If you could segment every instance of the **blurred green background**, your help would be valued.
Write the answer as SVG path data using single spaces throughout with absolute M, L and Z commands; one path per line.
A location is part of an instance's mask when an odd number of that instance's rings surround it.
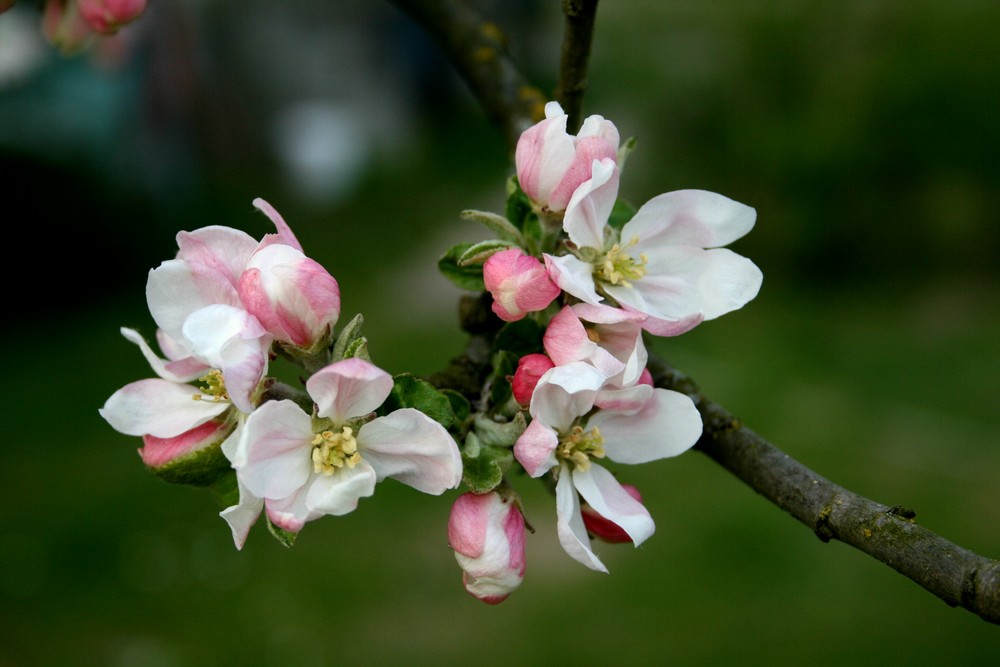
M 0 18 L 0 208 L 13 256 L 2 264 L 7 294 L 0 492 L 7 518 L 0 529 L 0 665 L 151 667 L 218 665 L 608 665 L 773 665 L 996 664 L 1000 628 L 946 604 L 882 564 L 840 543 L 827 544 L 699 453 L 621 470 L 643 493 L 658 530 L 641 548 L 597 545 L 611 575 L 588 571 L 560 551 L 554 533 L 554 504 L 541 488 L 522 483 L 530 523 L 525 583 L 499 607 L 486 606 L 465 593 L 445 535 L 451 496 L 427 497 L 390 480 L 349 516 L 311 522 L 288 551 L 258 526 L 238 553 L 213 497 L 199 489 L 167 485 L 146 472 L 135 452 L 139 440 L 115 433 L 96 413 L 111 392 L 151 373 L 136 349 L 117 334 L 123 324 L 153 334 L 142 291 L 146 272 L 174 254 L 176 231 L 223 223 L 261 236 L 269 226 L 250 201 L 262 196 L 284 214 L 304 245 L 341 282 L 345 319 L 362 311 L 374 361 L 392 372 L 432 373 L 462 348 L 454 314 L 459 291 L 436 273 L 435 260 L 450 245 L 485 233 L 458 216 L 466 207 L 499 211 L 512 164 L 502 139 L 418 28 L 387 2 L 243 1 L 154 3 L 145 17 L 99 48 L 67 58 L 38 41 L 36 6 L 23 1 Z M 658 345 L 659 351 L 757 432 L 828 479 L 879 502 L 911 506 L 926 527 L 986 557 L 1000 557 L 1000 314 L 999 125 L 1000 3 L 969 0 L 926 2 L 606 2 L 599 7 L 585 112 L 603 114 L 640 142 L 623 175 L 622 193 L 637 204 L 663 191 L 692 187 L 714 190 L 757 208 L 758 226 L 732 247 L 760 265 L 766 278 L 759 297 L 743 309 Z M 508 32 L 512 53 L 544 90 L 554 87 L 561 31 L 559 1 L 474 2 Z

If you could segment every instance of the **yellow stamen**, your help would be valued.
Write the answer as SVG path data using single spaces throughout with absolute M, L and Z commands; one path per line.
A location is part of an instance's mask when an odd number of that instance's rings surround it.
M 209 373 L 199 379 L 204 385 L 201 392 L 193 395 L 193 400 L 202 400 L 207 398 L 217 402 L 226 401 L 230 400 L 226 390 L 224 378 L 222 372 L 217 369 L 212 369 Z
M 353 434 L 353 429 L 348 426 L 343 426 L 340 432 L 326 430 L 316 433 L 312 441 L 313 448 L 311 456 L 315 473 L 329 476 L 345 466 L 352 470 L 362 459 L 358 450 L 357 441 Z
M 580 425 L 572 427 L 569 434 L 561 438 L 556 451 L 558 457 L 574 464 L 575 469 L 585 471 L 590 468 L 590 457 L 604 458 L 605 454 L 603 438 L 597 426 L 585 431 Z
M 641 253 L 637 260 L 624 251 L 638 242 L 638 237 L 633 237 L 624 247 L 616 242 L 595 264 L 596 268 L 595 277 L 612 285 L 632 286 L 630 281 L 643 277 L 647 272 L 646 265 L 649 259 L 645 253 Z

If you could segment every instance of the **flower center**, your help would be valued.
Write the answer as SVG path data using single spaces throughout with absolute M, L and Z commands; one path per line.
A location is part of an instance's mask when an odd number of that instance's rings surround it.
M 346 466 L 351 470 L 362 460 L 352 428 L 348 426 L 343 426 L 340 432 L 326 430 L 316 433 L 312 441 L 313 448 L 311 456 L 315 473 L 327 476 L 333 475 L 337 470 Z
M 572 427 L 568 435 L 562 436 L 556 450 L 556 456 L 574 464 L 576 470 L 586 471 L 590 468 L 590 457 L 601 458 L 605 457 L 604 440 L 597 427 L 585 430 L 581 426 L 577 425 Z
M 208 374 L 198 379 L 203 385 L 200 392 L 193 395 L 193 400 L 211 400 L 215 402 L 228 401 L 230 400 L 226 389 L 223 375 L 221 371 L 217 369 L 212 369 Z
M 639 237 L 634 237 L 624 247 L 618 243 L 614 243 L 610 249 L 595 262 L 595 278 L 612 285 L 621 285 L 625 287 L 631 287 L 631 281 L 641 278 L 647 273 L 646 265 L 649 259 L 644 253 L 640 254 L 638 260 L 626 253 L 627 248 L 637 243 Z

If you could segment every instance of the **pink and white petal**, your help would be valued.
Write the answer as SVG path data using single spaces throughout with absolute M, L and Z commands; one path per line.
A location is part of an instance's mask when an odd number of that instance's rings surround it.
M 594 405 L 604 410 L 608 410 L 630 415 L 634 415 L 647 406 L 652 397 L 653 389 L 650 385 L 642 384 L 635 384 L 622 388 L 608 387 L 599 391 L 594 401 Z
M 354 417 L 364 416 L 375 410 L 385 401 L 394 386 L 391 375 L 369 362 L 358 358 L 348 358 L 331 364 L 319 370 L 310 377 L 306 384 L 307 391 L 316 403 L 318 416 L 328 418 L 338 423 Z
M 274 525 L 288 532 L 297 533 L 304 527 L 305 523 L 324 516 L 322 512 L 310 510 L 307 505 L 308 484 L 285 498 L 264 500 L 264 508 L 268 518 Z
M 262 212 L 270 219 L 277 229 L 277 236 L 281 243 L 296 249 L 301 252 L 303 248 L 281 215 L 268 202 L 261 198 L 255 198 L 252 203 L 256 208 Z
M 620 134 L 614 123 L 606 119 L 600 115 L 591 115 L 586 118 L 577 134 L 578 140 L 582 140 L 589 137 L 594 137 L 599 138 L 608 144 L 613 147 L 616 156 L 620 143 Z
M 575 144 L 575 154 L 573 160 L 567 167 L 562 178 L 552 190 L 548 199 L 550 208 L 555 211 L 566 209 L 574 194 L 581 185 L 592 177 L 593 166 L 596 161 L 610 160 L 614 162 L 617 158 L 617 143 L 612 145 L 602 137 L 595 135 L 577 137 Z
M 538 420 L 532 420 L 516 441 L 513 450 L 514 456 L 531 478 L 536 478 L 541 476 L 557 465 L 555 450 L 558 445 L 558 434 L 552 429 L 546 426 Z
M 628 492 L 622 486 L 612 474 L 600 465 L 592 464 L 587 471 L 574 470 L 572 474 L 573 485 L 590 507 L 602 516 L 623 529 L 630 537 L 634 545 L 638 546 L 655 532 L 655 525 L 647 509 Z
M 565 306 L 550 320 L 543 337 L 543 346 L 547 355 L 557 365 L 578 361 L 586 360 L 591 354 L 596 345 L 588 336 L 585 327 L 570 306 Z
M 629 322 L 641 323 L 646 315 L 603 304 L 577 303 L 570 307 L 579 319 L 596 324 L 615 324 Z
M 752 261 L 725 248 L 704 249 L 685 246 L 671 246 L 648 252 L 647 274 L 634 282 L 632 288 L 621 286 L 607 286 L 607 292 L 625 306 L 659 319 L 675 320 L 688 318 L 700 312 L 706 321 L 740 308 L 756 296 L 760 288 L 763 276 L 760 270 Z
M 593 266 L 571 255 L 555 256 L 543 254 L 546 267 L 553 282 L 564 291 L 577 298 L 589 304 L 600 304 L 604 299 L 596 291 L 593 276 Z
M 367 462 L 363 461 L 353 468 L 340 468 L 331 475 L 314 474 L 308 485 L 305 495 L 305 505 L 312 514 L 340 516 L 352 512 L 357 506 L 360 498 L 373 496 L 377 480 L 375 470 Z
M 237 477 L 237 481 L 239 492 L 239 499 L 238 504 L 229 507 L 220 512 L 220 516 L 225 520 L 230 527 L 236 548 L 241 551 L 245 543 L 250 530 L 258 519 L 263 508 L 264 501 L 250 493 Z
M 557 366 L 546 372 L 539 380 L 532 395 L 529 412 L 533 418 L 558 431 L 566 431 L 575 419 L 585 414 L 593 407 L 597 392 L 605 382 L 606 376 L 595 367 L 585 362 L 573 362 L 568 364 Z
M 227 302 L 222 294 L 204 295 L 186 263 L 175 259 L 165 261 L 149 272 L 146 285 L 146 299 L 152 317 L 158 326 L 171 338 L 178 341 L 182 340 L 181 330 L 185 321 L 190 314 L 212 303 Z M 234 288 L 232 296 L 237 297 Z
M 742 237 L 753 228 L 756 218 L 755 209 L 716 193 L 700 190 L 680 190 L 659 195 L 645 203 L 622 229 L 621 239 L 623 244 L 629 243 L 634 236 L 638 236 L 642 244 L 648 246 L 681 245 L 708 248 L 724 246 Z
M 194 387 L 158 378 L 150 378 L 131 383 L 115 392 L 99 410 L 99 414 L 116 430 L 127 435 L 139 436 L 148 434 L 161 438 L 170 438 L 178 436 L 220 415 L 231 407 L 228 402 L 193 400 L 199 393 Z
M 650 316 L 645 316 L 641 324 L 642 329 L 654 335 L 662 337 L 669 337 L 676 336 L 691 330 L 704 321 L 704 317 L 701 312 L 688 315 L 679 319 L 661 319 Z M 623 304 L 623 309 L 627 311 L 633 312 L 629 306 Z
M 245 486 L 255 495 L 267 499 L 279 499 L 287 497 L 305 484 L 312 473 L 313 465 L 311 458 L 313 435 L 311 417 L 291 400 L 267 401 L 248 416 L 242 428 L 242 433 L 238 448 L 245 456 L 245 460 L 233 464 Z
M 362 426 L 357 435 L 358 448 L 363 458 L 371 464 L 378 476 L 378 481 L 391 477 L 424 493 L 439 495 L 446 490 L 457 488 L 462 478 L 462 465 L 460 452 L 454 439 L 443 426 L 418 410 L 411 408 L 397 409 L 386 416 L 376 418 Z
M 123 327 L 119 330 L 125 338 L 139 347 L 141 352 L 155 373 L 161 378 L 179 383 L 185 383 L 199 378 L 209 370 L 209 366 L 190 356 L 184 359 L 169 361 L 158 357 L 143 337 L 135 330 Z
M 557 533 L 560 544 L 571 557 L 591 569 L 607 573 L 607 568 L 593 552 L 591 548 L 591 542 L 582 519 L 578 494 L 573 482 L 573 475 L 568 466 L 563 463 L 556 486 L 557 520 Z
M 566 132 L 567 116 L 551 102 L 545 106 L 546 119 L 529 128 L 520 136 L 515 151 L 515 161 L 518 180 L 522 189 L 530 198 L 547 206 L 550 195 L 572 161 L 575 154 L 574 139 Z
M 141 458 L 145 465 L 155 468 L 163 466 L 179 458 L 206 448 L 223 440 L 231 427 L 225 422 L 209 421 L 179 435 L 172 438 L 161 438 L 147 434 L 143 436 L 143 447 L 138 450 Z
M 619 183 L 619 171 L 614 160 L 609 158 L 600 159 L 592 162 L 592 174 L 589 180 L 582 182 L 574 192 L 566 208 L 563 226 L 571 241 L 579 247 L 588 247 L 604 250 L 604 232 L 618 193 Z
M 637 464 L 675 456 L 685 452 L 696 443 L 702 432 L 702 420 L 692 400 L 686 395 L 674 391 L 657 388 L 645 407 L 636 413 L 600 410 L 589 419 L 587 427 L 598 427 L 604 439 L 604 446 L 608 458 L 620 463 Z
M 179 250 L 177 258 L 183 260 L 189 267 L 196 281 L 203 286 L 213 283 L 228 284 L 231 288 L 235 288 L 236 283 L 253 251 L 257 248 L 258 242 L 243 231 L 221 225 L 213 225 L 200 228 L 190 232 L 186 231 L 179 232 L 176 238 Z

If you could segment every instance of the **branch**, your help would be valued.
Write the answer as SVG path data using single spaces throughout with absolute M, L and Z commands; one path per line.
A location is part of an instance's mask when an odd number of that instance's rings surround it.
M 565 32 L 562 48 L 559 79 L 555 96 L 568 116 L 567 129 L 570 133 L 575 133 L 579 128 L 582 121 L 582 101 L 587 85 L 586 76 L 590 53 L 596 11 L 598 0 L 563 0 L 562 4 L 565 17 Z
M 490 119 L 502 129 L 509 145 L 514 147 L 521 133 L 531 125 L 544 117 L 545 96 L 524 77 L 512 62 L 503 33 L 497 25 L 483 18 L 461 0 L 391 0 L 396 6 L 419 24 L 438 44 L 466 82 Z
M 836 485 L 795 460 L 746 427 L 733 415 L 703 395 L 694 382 L 662 360 L 651 354 L 649 366 L 657 386 L 685 393 L 695 401 L 703 420 L 704 432 L 696 447 L 759 493 L 809 527 L 825 542 L 835 538 L 877 559 L 919 584 L 951 606 L 960 606 L 993 623 L 1000 624 L 1000 561 L 985 558 L 954 544 L 915 522 L 915 513 L 909 508 L 882 505 Z

